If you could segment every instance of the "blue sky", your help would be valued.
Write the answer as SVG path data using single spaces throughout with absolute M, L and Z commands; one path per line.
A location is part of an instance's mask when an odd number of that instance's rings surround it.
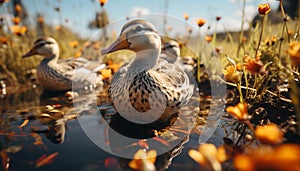
M 157 13 L 166 14 L 183 19 L 183 14 L 188 13 L 190 17 L 189 22 L 195 26 L 195 20 L 200 17 L 208 21 L 206 26 L 210 25 L 213 27 L 216 16 L 221 16 L 222 18 L 218 27 L 218 30 L 238 30 L 240 27 L 241 20 L 242 0 L 163 0 L 108 0 L 104 7 L 108 13 L 109 17 L 112 22 L 127 16 L 135 15 L 138 13 Z M 87 28 L 88 23 L 95 17 L 95 11 L 102 11 L 98 0 L 23 0 L 26 7 L 31 17 L 38 12 L 44 14 L 46 22 L 57 25 L 61 22 L 71 28 L 75 31 L 86 37 L 92 36 L 93 32 Z M 246 18 L 250 21 L 257 12 L 257 5 L 261 3 L 270 3 L 274 10 L 277 8 L 279 2 L 275 0 L 246 0 Z M 54 9 L 54 7 L 61 7 L 61 14 L 58 14 Z M 67 23 L 64 22 L 65 19 L 69 19 Z M 205 28 L 202 29 L 205 33 Z

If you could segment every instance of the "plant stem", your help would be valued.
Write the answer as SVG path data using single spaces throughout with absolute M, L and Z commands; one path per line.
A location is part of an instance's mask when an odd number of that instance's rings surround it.
M 254 58 L 255 57 L 256 58 L 260 45 L 263 33 L 264 27 L 265 15 L 263 15 L 262 24 L 261 32 L 260 35 L 257 47 L 255 54 Z
M 240 97 L 240 102 L 243 103 L 243 96 L 241 87 L 241 83 L 239 82 L 240 83 L 236 83 L 237 87 Z
M 245 14 L 246 0 L 243 0 L 242 16 L 242 21 L 241 26 L 240 37 L 238 47 L 237 53 L 237 57 L 239 57 L 240 48 L 241 48 L 244 35 L 244 25 L 245 19 L 244 21 Z

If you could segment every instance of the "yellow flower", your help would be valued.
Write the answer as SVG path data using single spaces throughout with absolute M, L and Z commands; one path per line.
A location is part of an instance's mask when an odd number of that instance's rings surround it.
M 155 169 L 155 168 L 154 164 L 156 159 L 157 153 L 155 150 L 151 150 L 147 152 L 143 151 L 145 150 L 140 149 L 134 154 L 134 158 L 129 163 L 129 167 L 136 170 L 145 170 L 154 171 Z
M 268 14 L 271 10 L 270 5 L 269 3 L 264 3 L 266 4 L 259 4 L 258 6 L 258 10 L 259 14 L 264 15 Z
M 190 19 L 189 18 L 189 14 L 188 13 L 184 13 L 183 18 L 186 20 Z
M 284 144 L 274 148 L 272 148 L 268 146 L 262 146 L 251 150 L 246 154 L 239 154 L 234 157 L 234 164 L 235 168 L 241 171 L 267 170 L 285 171 L 286 170 L 299 170 L 300 166 L 300 147 L 299 145 L 291 144 Z
M 188 151 L 189 156 L 195 161 L 199 164 L 209 169 L 216 170 L 221 170 L 221 164 L 219 163 L 226 161 L 228 158 L 227 154 L 226 156 L 226 151 L 224 146 L 220 146 L 218 149 L 212 144 L 205 143 L 200 145 L 199 144 L 198 150 L 196 150 L 192 149 Z
M 99 0 L 101 7 L 102 7 L 106 4 L 108 0 Z
M 264 126 L 257 126 L 254 132 L 256 137 L 260 142 L 268 144 L 277 144 L 282 142 L 284 137 L 283 133 L 278 127 L 276 124 L 268 124 Z
M 239 81 L 241 77 L 241 76 L 240 72 L 236 70 L 235 66 L 231 65 L 229 65 L 224 69 L 226 70 L 223 70 L 224 77 L 226 81 L 235 83 L 239 82 Z
M 201 18 L 200 18 L 198 19 L 197 20 L 197 25 L 200 27 L 202 27 L 206 22 L 207 21 Z
M 300 43 L 298 42 L 291 42 L 289 45 L 289 49 L 287 51 L 288 55 L 289 54 L 291 59 L 296 66 L 300 67 Z
M 12 32 L 16 35 L 21 36 L 26 33 L 27 29 L 25 26 L 14 25 L 10 27 L 11 32 Z
M 228 106 L 226 109 L 227 112 L 229 113 L 234 117 L 240 121 L 243 121 L 248 119 L 248 111 L 247 107 L 248 109 L 247 105 L 248 107 L 247 103 L 239 103 L 235 106 Z
M 69 41 L 69 46 L 75 48 L 77 48 L 79 43 L 77 43 L 79 42 L 75 40 L 70 42 Z

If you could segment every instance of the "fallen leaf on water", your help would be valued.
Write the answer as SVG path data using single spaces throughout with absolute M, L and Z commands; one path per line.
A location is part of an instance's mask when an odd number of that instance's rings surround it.
M 7 150 L 4 150 L 8 153 L 15 153 L 19 152 L 22 148 L 22 146 L 11 146 L 5 149 Z
M 35 140 L 34 145 L 42 145 L 43 144 L 42 139 L 42 137 L 37 133 L 34 132 L 32 133 L 31 134 Z
M 115 158 L 109 157 L 104 160 L 104 165 L 106 168 L 110 168 L 117 167 L 118 166 L 118 162 Z
M 147 142 L 145 141 L 147 140 L 139 140 L 138 142 L 139 146 L 143 147 L 141 148 L 149 149 L 149 146 Z
M 2 164 L 5 171 L 8 171 L 9 170 L 10 162 L 9 164 L 10 160 L 10 159 L 5 150 L 1 150 L 3 151 L 0 151 L 0 155 L 2 159 Z
M 17 127 L 21 128 L 24 127 L 29 123 L 29 119 L 25 119 L 21 125 Z
M 44 165 L 51 164 L 58 155 L 60 153 L 56 152 L 54 153 L 53 153 L 47 156 L 46 154 L 43 155 L 37 160 L 35 165 L 36 167 L 40 167 Z
M 153 137 L 153 140 L 157 141 L 163 144 L 163 145 L 170 146 L 170 144 L 165 140 L 158 137 Z

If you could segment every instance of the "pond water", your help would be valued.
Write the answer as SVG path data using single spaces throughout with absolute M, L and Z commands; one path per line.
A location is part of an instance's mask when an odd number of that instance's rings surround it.
M 152 130 L 147 130 L 136 125 L 130 126 L 119 117 L 107 101 L 106 88 L 100 89 L 94 92 L 99 95 L 90 103 L 86 96 L 76 99 L 82 102 L 74 106 L 74 102 L 63 94 L 56 94 L 43 92 L 37 88 L 26 88 L 20 92 L 6 95 L 1 97 L 0 118 L 0 146 L 2 161 L 1 169 L 14 170 L 81 170 L 85 171 L 100 170 L 128 170 L 128 163 L 130 160 L 115 154 L 122 154 L 118 149 L 122 150 L 127 154 L 136 152 L 144 144 L 134 143 L 129 141 L 125 147 L 119 147 L 117 142 L 122 140 L 105 129 L 108 127 L 99 127 L 105 122 L 112 127 L 114 131 L 129 135 L 133 137 L 138 137 L 143 134 L 151 136 L 156 132 Z M 158 138 L 147 141 L 148 149 L 161 147 L 168 150 L 157 157 L 156 166 L 158 170 L 199 170 L 199 165 L 192 160 L 188 155 L 188 150 L 192 148 L 196 149 L 199 143 L 199 130 L 203 129 L 206 117 L 201 118 L 197 118 L 198 129 L 192 130 L 190 134 L 186 133 L 183 127 L 178 126 Z M 219 127 L 212 136 L 208 135 L 206 142 L 210 142 L 220 146 L 223 142 L 222 139 L 225 135 L 223 128 Z M 208 112 L 211 108 L 207 101 L 208 97 L 202 99 L 201 107 Z M 106 145 L 110 146 L 110 150 L 115 150 L 112 155 L 105 149 L 98 147 L 102 145 Z M 95 115 L 96 111 L 89 105 L 96 102 L 96 108 L 100 111 L 101 115 Z M 174 139 L 179 140 L 169 149 L 168 143 L 172 145 Z M 97 135 L 95 139 L 91 133 Z M 84 103 L 85 107 L 81 106 L 77 106 Z M 99 142 L 102 137 L 103 143 Z M 214 127 L 210 129 L 214 132 Z

